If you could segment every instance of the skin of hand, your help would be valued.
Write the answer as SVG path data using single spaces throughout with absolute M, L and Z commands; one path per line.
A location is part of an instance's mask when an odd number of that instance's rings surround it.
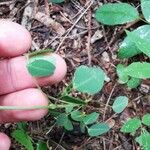
M 54 57 L 56 61 L 56 68 L 54 73 L 52 76 L 40 78 L 33 79 L 27 70 L 26 66 L 27 62 L 26 57 L 21 55 L 25 53 L 30 49 L 31 45 L 31 36 L 29 32 L 25 28 L 18 24 L 7 20 L 0 20 L 0 57 L 4 59 L 0 59 L 0 106 L 23 106 L 27 107 L 36 106 L 43 106 L 48 105 L 48 100 L 46 96 L 42 92 L 36 88 L 35 81 L 41 86 L 54 84 L 60 82 L 64 78 L 67 69 L 65 61 L 57 54 L 51 54 L 51 57 Z M 28 110 L 27 111 L 23 110 L 0 110 L 0 124 L 11 122 L 26 121 L 30 121 L 39 120 L 47 114 L 47 110 L 41 110 Z M 8 136 L 4 133 L 0 133 L 0 150 L 9 150 L 11 142 Z

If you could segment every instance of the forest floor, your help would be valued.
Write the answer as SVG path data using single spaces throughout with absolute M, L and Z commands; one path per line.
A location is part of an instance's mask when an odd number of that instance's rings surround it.
M 92 97 L 92 101 L 89 106 L 85 108 L 87 112 L 91 112 L 95 111 L 101 113 L 99 120 L 100 122 L 103 118 L 103 114 L 105 113 L 105 120 L 109 119 L 113 127 L 110 132 L 102 136 L 94 138 L 91 138 L 86 135 L 82 134 L 77 130 L 70 132 L 66 132 L 61 128 L 55 127 L 50 130 L 54 123 L 54 119 L 49 115 L 39 121 L 33 122 L 28 122 L 28 131 L 31 137 L 36 140 L 41 139 L 47 142 L 51 149 L 65 150 L 136 150 L 140 149 L 139 145 L 135 142 L 134 137 L 128 134 L 124 134 L 120 132 L 120 128 L 127 119 L 136 116 L 140 117 L 146 113 L 150 113 L 150 97 L 145 97 L 150 91 L 150 82 L 147 80 L 142 82 L 142 84 L 136 89 L 132 90 L 127 88 L 127 86 L 119 84 L 116 72 L 116 65 L 121 61 L 117 58 L 117 54 L 119 43 L 125 38 L 124 27 L 127 25 L 117 26 L 105 26 L 97 22 L 94 17 L 95 10 L 104 3 L 111 2 L 119 2 L 119 0 L 69 0 L 61 4 L 51 4 L 44 0 L 0 0 L 0 18 L 6 18 L 23 25 L 29 30 L 32 36 L 32 44 L 31 51 L 36 51 L 47 48 L 51 48 L 65 59 L 68 69 L 65 79 L 60 83 L 56 85 L 44 87 L 43 90 L 46 94 L 52 95 L 54 97 L 56 96 L 68 85 L 77 66 L 83 65 L 99 66 L 104 70 L 108 77 L 107 81 L 104 86 L 101 92 Z M 119 115 L 113 116 L 112 110 L 105 105 L 107 104 L 111 105 L 115 97 L 120 96 L 121 95 L 126 95 L 130 101 L 130 105 Z M 16 124 L 9 124 L 1 125 L 2 130 L 9 135 L 16 128 Z M 123 0 L 120 2 L 127 2 L 137 7 L 139 6 L 139 0 Z M 10 149 L 20 150 L 24 149 L 12 139 L 12 148 Z M 127 28 L 131 31 L 143 23 L 140 22 Z M 126 60 L 125 63 L 130 62 L 133 60 L 140 59 L 141 56 L 137 56 L 133 58 Z M 51 23 L 53 19 L 54 23 Z

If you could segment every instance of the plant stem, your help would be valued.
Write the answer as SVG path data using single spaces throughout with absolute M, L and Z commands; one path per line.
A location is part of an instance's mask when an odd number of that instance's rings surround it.
M 0 106 L 0 110 L 26 110 L 39 109 L 47 109 L 50 107 L 48 106 L 35 106 L 31 107 L 19 106 Z
M 28 110 L 41 109 L 51 109 L 60 108 L 64 108 L 69 105 L 59 105 L 51 104 L 47 106 L 33 106 L 29 107 L 21 106 L 0 106 L 0 110 Z

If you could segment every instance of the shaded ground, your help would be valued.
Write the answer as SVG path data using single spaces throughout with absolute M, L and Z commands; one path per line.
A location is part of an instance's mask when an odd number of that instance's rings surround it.
M 80 133 L 77 126 L 73 132 L 64 132 L 62 129 L 55 127 L 50 130 L 54 123 L 54 121 L 50 115 L 41 120 L 36 122 L 30 122 L 28 130 L 33 139 L 42 139 L 49 142 L 49 147 L 53 147 L 52 149 L 56 148 L 61 150 L 65 149 L 70 150 L 132 150 L 138 150 L 139 146 L 134 141 L 132 136 L 122 134 L 119 130 L 125 120 L 130 117 L 137 116 L 142 116 L 146 113 L 150 113 L 150 98 L 149 94 L 150 81 L 144 81 L 138 89 L 132 90 L 129 89 L 125 86 L 117 83 L 117 76 L 115 70 L 115 65 L 121 61 L 117 57 L 118 44 L 123 40 L 124 36 L 123 30 L 125 26 L 120 26 L 110 27 L 101 25 L 96 22 L 93 16 L 96 8 L 103 3 L 110 2 L 117 2 L 117 0 L 96 0 L 92 1 L 88 0 L 71 0 L 60 5 L 48 4 L 46 0 L 7 0 L 9 1 L 1 0 L 0 3 L 0 18 L 8 18 L 25 26 L 31 33 L 33 40 L 31 51 L 33 51 L 45 48 L 52 48 L 66 60 L 68 67 L 68 72 L 66 78 L 58 85 L 42 88 L 46 93 L 55 97 L 58 93 L 68 85 L 75 68 L 81 64 L 101 66 L 109 78 L 101 92 L 93 97 L 93 100 L 85 110 L 88 112 L 96 111 L 101 113 L 99 120 L 101 121 L 103 117 L 105 121 L 109 119 L 112 124 L 113 128 L 109 133 L 101 137 L 95 138 L 90 138 Z M 112 116 L 114 114 L 108 106 L 104 109 L 107 103 L 111 105 L 115 97 L 116 97 L 121 95 L 125 95 L 129 97 L 130 101 L 128 108 L 120 115 Z M 7 124 L 0 127 L 8 134 L 16 127 L 15 124 Z M 139 7 L 139 0 L 129 1 L 125 0 L 121 2 L 129 2 Z M 21 149 L 19 145 L 12 140 L 12 149 Z M 139 22 L 139 23 L 130 27 L 131 30 L 143 23 Z M 57 28 L 53 24 L 51 19 L 55 20 L 57 23 Z M 132 59 L 146 59 L 143 57 L 139 56 Z M 43 20 L 43 15 L 47 20 Z M 129 58 L 128 62 L 133 62 Z M 61 35 L 64 31 L 65 35 Z

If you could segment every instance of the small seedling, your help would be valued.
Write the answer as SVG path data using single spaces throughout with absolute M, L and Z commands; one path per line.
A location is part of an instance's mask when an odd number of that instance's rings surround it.
M 142 120 L 140 120 L 139 118 L 135 118 L 129 119 L 123 126 L 122 125 L 121 132 L 127 133 L 131 133 L 133 136 L 136 132 L 136 131 L 140 129 L 141 131 L 141 132 L 140 136 L 135 139 L 135 141 L 139 143 L 141 147 L 145 150 L 149 150 L 150 148 L 150 133 L 147 131 L 146 131 L 145 127 L 150 127 L 150 114 L 145 114 L 142 118 Z
M 36 142 L 28 135 L 27 130 L 27 124 L 23 122 L 21 122 L 17 124 L 17 129 L 12 132 L 11 135 L 15 140 L 19 143 L 27 150 L 35 150 L 34 147 L 36 147 L 36 150 L 47 150 L 47 147 L 45 142 L 41 141 Z M 37 146 L 34 146 L 35 145 Z

